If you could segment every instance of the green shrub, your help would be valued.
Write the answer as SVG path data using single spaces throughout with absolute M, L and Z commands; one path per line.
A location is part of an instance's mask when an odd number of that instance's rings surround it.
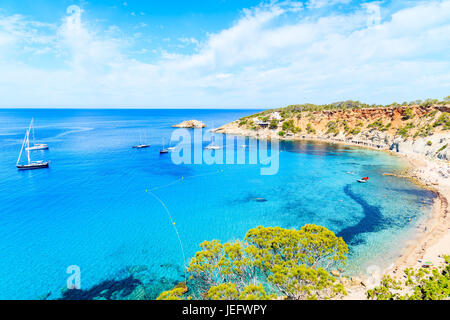
M 392 125 L 392 123 L 389 123 L 384 126 L 379 130 L 384 132 L 388 130 Z
M 367 128 L 374 128 L 379 130 L 383 128 L 384 126 L 384 125 L 381 119 L 380 119 L 376 121 L 371 124 L 368 125 Z
M 352 129 L 349 133 L 352 135 L 356 135 L 360 133 L 361 131 L 361 129 L 357 128 Z
M 373 289 L 367 291 L 367 298 L 375 300 L 448 300 L 450 297 L 450 256 L 444 256 L 445 262 L 443 265 L 435 269 L 421 268 L 414 270 L 411 268 L 407 268 L 404 272 L 404 278 L 401 280 L 396 280 L 389 276 L 383 277 L 381 284 Z
M 294 132 L 295 130 L 294 120 L 287 120 L 289 121 L 285 121 L 282 126 L 283 131 L 290 132 Z
M 337 237 L 334 233 L 324 227 L 313 225 L 306 225 L 299 230 L 271 227 L 267 228 L 259 227 L 248 231 L 244 241 L 239 240 L 222 243 L 218 240 L 206 241 L 200 245 L 201 249 L 191 260 L 188 267 L 189 279 L 187 285 L 189 292 L 183 287 L 162 293 L 159 299 L 188 299 L 243 300 L 247 299 L 260 300 L 275 299 L 281 296 L 286 296 L 288 300 L 324 299 L 339 298 L 346 294 L 344 287 L 330 272 L 344 265 L 347 259 L 348 247 L 342 238 Z
M 445 145 L 439 149 L 436 153 L 437 154 L 438 154 L 447 148 L 448 144 Z
M 413 112 L 411 108 L 408 108 L 403 111 L 403 116 L 402 120 L 408 120 L 414 118 L 414 116 Z
M 433 127 L 437 127 L 442 125 L 444 126 L 444 130 L 449 130 L 450 128 L 450 114 L 446 112 L 445 112 L 436 120 L 438 121 L 434 122 Z
M 330 121 L 327 125 L 328 131 L 327 129 L 326 134 L 332 134 L 336 136 L 337 135 L 341 132 L 340 131 L 338 127 L 338 123 L 335 121 Z
M 433 111 L 427 114 L 425 114 L 425 117 L 430 118 L 434 118 L 438 111 L 436 110 Z
M 273 130 L 273 129 L 277 129 L 279 124 L 279 121 L 277 120 L 272 120 L 270 123 L 269 128 Z
M 409 130 L 413 128 L 414 128 L 414 124 L 410 123 L 406 125 L 404 126 L 406 127 L 401 128 L 397 131 L 397 135 L 398 134 L 404 138 L 410 137 L 409 136 Z
M 425 137 L 429 136 L 433 134 L 433 127 L 432 125 L 428 125 L 421 128 L 420 129 L 418 132 L 418 133 L 421 137 Z
M 316 131 L 312 126 L 310 123 L 308 123 L 306 129 L 307 132 L 311 134 L 315 134 L 316 132 Z

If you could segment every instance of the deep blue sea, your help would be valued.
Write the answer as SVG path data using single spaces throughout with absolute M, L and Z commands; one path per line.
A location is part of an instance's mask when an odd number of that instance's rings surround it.
M 169 155 L 159 155 L 163 137 L 168 142 L 173 130 L 171 126 L 185 120 L 197 119 L 216 127 L 255 112 L 247 110 L 0 110 L 0 299 L 37 299 L 43 296 L 53 299 L 61 298 L 68 276 L 66 268 L 72 265 L 80 266 L 84 298 L 91 298 L 100 294 L 112 299 L 123 299 L 135 283 L 143 283 L 152 299 L 162 291 L 183 280 L 183 257 L 175 230 L 168 213 L 176 224 L 187 260 L 195 254 L 201 242 L 214 239 L 225 241 L 243 238 L 248 230 L 260 225 L 299 228 L 308 223 L 323 225 L 344 238 L 351 247 L 347 273 L 362 273 L 372 263 L 386 268 L 398 255 L 403 244 L 430 212 L 434 194 L 419 188 L 406 179 L 381 176 L 405 166 L 401 159 L 382 152 L 311 142 L 281 143 L 279 173 L 271 176 L 260 175 L 260 165 L 174 165 Z M 36 140 L 50 145 L 50 150 L 31 153 L 34 160 L 51 160 L 48 170 L 19 172 L 15 166 L 25 131 L 34 116 Z M 131 149 L 141 141 L 152 144 L 150 148 L 142 150 Z M 371 178 L 368 184 L 360 184 L 355 181 L 365 175 Z M 258 152 L 250 147 L 248 153 Z M 254 201 L 262 197 L 266 202 Z

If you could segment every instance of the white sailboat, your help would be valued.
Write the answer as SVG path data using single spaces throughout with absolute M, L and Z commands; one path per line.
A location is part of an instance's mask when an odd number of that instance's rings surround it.
M 142 135 L 140 135 L 140 144 L 132 147 L 134 148 L 132 149 L 145 149 L 151 147 L 149 146 L 151 145 L 142 143 Z
M 26 132 L 25 137 L 23 141 L 20 153 L 17 161 L 16 166 L 19 170 L 32 170 L 37 169 L 48 168 L 49 166 L 49 162 L 41 161 L 33 161 L 31 160 L 30 151 L 31 150 L 30 145 L 29 137 L 31 129 L 32 129 L 33 120 L 32 120 L 29 128 Z M 27 153 L 27 163 L 25 164 L 20 164 L 21 157 L 24 149 L 24 147 Z
M 220 150 L 221 148 L 221 147 L 214 144 L 214 142 L 213 142 L 204 149 L 206 150 Z
M 34 128 L 33 123 L 34 125 L 34 119 L 32 119 L 30 126 L 30 127 L 32 131 L 33 141 L 33 145 L 28 147 L 26 150 L 29 151 L 46 150 L 50 149 L 49 148 L 47 144 L 39 144 L 35 143 L 35 135 Z
M 216 136 L 212 135 L 211 140 L 211 144 L 206 147 L 205 150 L 219 150 L 222 148 L 214 143 L 215 139 L 215 137 Z M 213 130 L 215 129 L 211 130 L 211 132 L 215 131 Z M 214 124 L 213 127 L 214 129 Z
M 165 141 L 163 137 L 163 141 L 162 146 L 163 147 L 160 151 L 160 154 L 165 154 L 169 153 L 170 150 L 165 148 Z

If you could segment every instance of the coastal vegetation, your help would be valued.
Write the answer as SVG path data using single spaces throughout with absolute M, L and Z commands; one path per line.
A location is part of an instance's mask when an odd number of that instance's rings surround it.
M 375 300 L 441 300 L 450 298 L 450 256 L 444 256 L 445 262 L 443 265 L 430 269 L 430 266 L 424 266 L 416 270 L 408 267 L 404 272 L 404 277 L 401 281 L 386 275 L 382 280 L 381 284 L 373 289 L 367 291 L 367 298 Z
M 270 123 L 269 128 L 272 129 L 277 129 L 279 124 L 280 123 L 276 120 L 272 120 Z
M 386 105 L 376 104 L 369 104 L 358 101 L 351 100 L 343 101 L 327 104 L 318 105 L 309 103 L 304 104 L 290 105 L 285 108 L 273 109 L 262 112 L 261 114 L 264 115 L 270 114 L 271 112 L 278 111 L 282 112 L 282 116 L 285 118 L 289 118 L 293 113 L 304 112 L 316 112 L 330 110 L 364 109 L 379 108 L 387 108 L 410 107 L 416 106 L 423 107 L 429 107 L 433 105 L 450 105 L 450 95 L 441 101 L 438 99 L 415 100 L 410 102 L 404 102 L 400 104 L 395 102 Z M 405 120 L 411 119 L 414 115 L 411 109 L 407 108 L 404 114 Z
M 447 111 L 440 112 L 439 110 L 425 110 L 422 108 L 431 108 L 434 106 L 439 106 L 443 107 L 450 106 L 450 98 L 446 97 L 441 101 L 434 99 L 418 100 L 410 102 L 405 102 L 401 104 L 394 103 L 387 105 L 371 105 L 351 100 L 329 104 L 319 105 L 311 104 L 293 105 L 283 108 L 266 110 L 255 115 L 242 118 L 239 122 L 239 126 L 244 127 L 251 125 L 252 118 L 256 117 L 261 121 L 266 122 L 270 122 L 269 128 L 273 130 L 277 129 L 281 126 L 283 131 L 295 133 L 302 132 L 301 124 L 305 118 L 310 120 L 306 126 L 312 128 L 318 117 L 325 115 L 329 116 L 334 114 L 329 112 L 350 110 L 356 112 L 355 115 L 365 115 L 370 115 L 370 113 L 359 113 L 355 111 L 371 110 L 375 109 L 373 114 L 382 115 L 376 121 L 365 124 L 368 129 L 375 129 L 383 132 L 391 130 L 395 119 L 382 119 L 387 117 L 378 111 L 385 109 L 393 109 L 399 111 L 399 119 L 401 124 L 408 123 L 414 120 L 421 124 L 416 128 L 423 133 L 431 134 L 429 124 L 433 128 L 441 127 L 442 130 L 450 130 L 450 113 Z M 340 127 L 345 133 L 350 133 L 357 127 L 362 127 L 364 122 L 360 121 L 350 124 L 345 119 L 339 118 L 335 120 L 327 121 L 327 131 L 331 134 L 336 134 L 341 132 Z M 275 113 L 279 113 L 279 119 L 274 119 L 270 116 Z M 363 117 L 363 121 L 371 120 Z M 340 113 L 337 115 L 344 115 Z M 421 108 L 420 112 L 417 111 Z
M 162 293 L 158 299 L 165 300 L 198 299 L 221 300 L 231 300 L 304 299 L 322 299 L 339 298 L 346 294 L 343 284 L 339 280 L 339 273 L 336 269 L 343 266 L 347 258 L 348 247 L 342 238 L 337 237 L 333 232 L 323 227 L 315 225 L 306 225 L 299 230 L 290 230 L 277 227 L 271 228 L 258 227 L 249 231 L 245 237 L 244 241 L 233 241 L 222 244 L 219 240 L 207 241 L 200 245 L 201 249 L 190 262 L 188 268 L 189 278 L 187 284 L 181 284 L 173 289 Z
M 450 155 L 443 146 L 448 145 L 448 133 L 450 129 L 450 98 L 446 97 L 441 101 L 437 99 L 430 99 L 384 105 L 371 105 L 351 100 L 321 105 L 309 104 L 293 105 L 283 108 L 267 110 L 231 123 L 217 130 L 218 132 L 252 136 L 267 139 L 314 139 L 344 142 L 360 145 L 365 145 L 380 149 L 390 149 L 408 141 L 406 148 L 412 151 L 412 144 L 415 150 L 430 157 L 437 157 L 441 159 L 450 159 Z M 428 141 L 432 142 L 431 146 Z

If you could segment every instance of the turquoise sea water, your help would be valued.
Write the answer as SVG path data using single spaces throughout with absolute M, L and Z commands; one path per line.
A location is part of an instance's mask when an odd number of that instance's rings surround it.
M 350 244 L 351 252 L 347 273 L 359 273 L 373 263 L 385 268 L 398 255 L 405 240 L 412 235 L 416 227 L 429 214 L 434 195 L 404 179 L 381 176 L 385 172 L 391 172 L 404 166 L 400 159 L 381 152 L 319 143 L 281 143 L 280 171 L 274 176 L 261 176 L 259 165 L 174 165 L 169 155 L 159 156 L 162 138 L 169 139 L 175 123 L 191 119 L 203 120 L 209 126 L 218 126 L 255 112 L 240 110 L 0 110 L 0 299 L 35 299 L 48 294 L 50 299 L 60 298 L 68 276 L 65 269 L 74 264 L 81 268 L 82 295 L 71 298 L 90 298 L 101 295 L 107 298 L 123 298 L 142 282 L 146 286 L 148 294 L 153 298 L 183 279 L 183 258 L 175 231 L 164 208 L 158 200 L 146 191 L 155 189 L 154 194 L 161 199 L 175 221 L 188 259 L 192 257 L 204 240 L 219 239 L 223 241 L 243 238 L 248 230 L 259 225 L 298 228 L 308 223 L 323 225 L 343 237 Z M 50 151 L 40 151 L 33 154 L 36 159 L 51 160 L 51 169 L 25 172 L 16 171 L 15 165 L 25 131 L 32 117 L 35 118 L 37 139 L 50 145 Z M 140 142 L 140 137 L 153 146 L 144 150 L 134 150 L 130 147 Z M 370 176 L 370 184 L 358 184 L 355 179 Z M 257 202 L 254 198 L 265 198 L 266 202 Z

